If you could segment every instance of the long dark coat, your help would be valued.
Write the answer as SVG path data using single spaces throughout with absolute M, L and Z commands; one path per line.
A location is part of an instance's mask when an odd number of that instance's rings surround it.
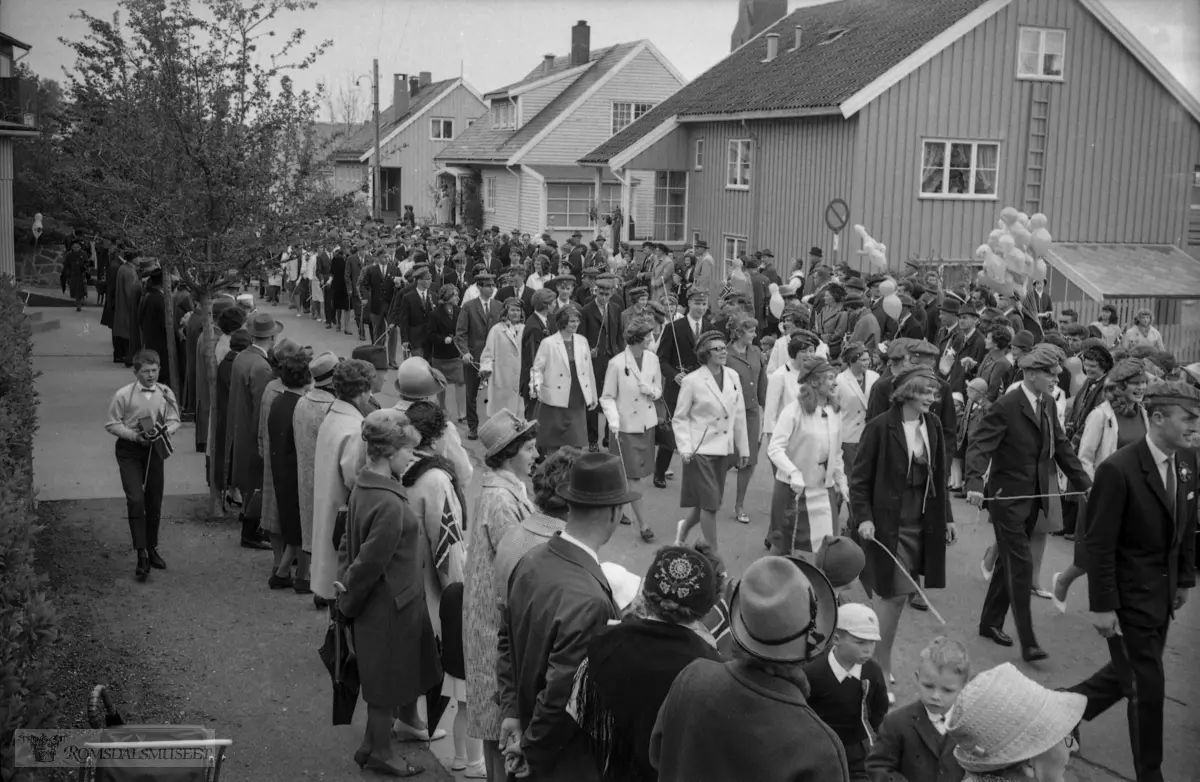
M 297 391 L 285 389 L 272 403 L 267 418 L 267 441 L 269 445 L 270 471 L 273 485 L 275 509 L 278 516 L 278 525 L 285 542 L 290 545 L 301 545 L 300 506 L 297 450 L 293 424 L 293 417 L 296 406 L 301 397 Z
M 854 523 L 874 522 L 876 539 L 895 555 L 899 538 L 901 495 L 907 485 L 908 447 L 903 427 L 902 410 L 897 404 L 884 414 L 868 421 L 858 446 L 858 454 L 850 476 L 850 498 Z M 946 443 L 939 419 L 931 412 L 923 415 L 929 438 L 929 478 L 922 524 L 922 571 L 926 587 L 943 588 L 946 580 L 946 524 L 953 521 L 947 489 L 947 464 Z M 875 544 L 863 543 L 867 561 L 863 579 L 888 586 L 884 593 L 889 595 L 895 567 L 890 557 Z
M 77 251 L 72 250 L 66 253 L 63 259 L 60 277 L 63 285 L 67 288 L 72 299 L 79 300 L 87 297 L 87 290 L 88 268 L 90 264 L 90 257 L 81 250 Z
M 258 442 L 259 422 L 263 392 L 275 374 L 264 352 L 252 346 L 241 352 L 234 362 L 231 371 L 227 428 L 226 433 L 230 455 L 231 471 L 235 485 L 247 500 L 253 491 L 262 489 L 264 465 L 263 456 L 259 453 Z
M 421 524 L 409 506 L 403 486 L 393 479 L 365 470 L 360 472 L 349 498 L 347 527 L 338 554 L 338 576 L 346 590 L 338 599 L 338 609 L 353 621 L 352 630 L 364 702 L 374 707 L 396 707 L 410 703 L 437 684 L 442 675 L 436 639 L 425 600 L 424 545 Z
M 209 443 L 210 458 L 215 462 L 215 472 L 218 489 L 223 490 L 231 485 L 228 479 L 229 467 L 229 440 L 228 435 L 229 401 L 233 363 L 241 351 L 230 350 L 222 359 L 217 368 L 217 398 L 214 406 L 215 422 L 214 442 Z
M 135 265 L 131 262 L 126 262 L 117 270 L 117 274 L 113 275 L 114 286 L 109 292 L 109 299 L 113 301 L 114 306 L 112 324 L 114 335 L 119 338 L 134 340 L 138 337 L 138 305 L 142 290 L 141 282 Z
M 116 293 L 119 272 L 124 263 L 118 254 L 114 253 L 109 263 L 104 281 L 105 291 L 105 298 L 101 318 L 101 325 L 113 328 Z
M 167 336 L 167 301 L 161 288 L 149 288 L 140 299 L 138 310 L 138 324 L 141 347 L 154 350 L 158 354 L 160 362 L 160 380 L 170 385 L 175 385 L 172 381 L 172 368 L 169 359 Z

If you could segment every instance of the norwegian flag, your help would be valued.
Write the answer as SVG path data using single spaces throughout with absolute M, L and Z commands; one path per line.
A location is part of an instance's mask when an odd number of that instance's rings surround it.
M 151 425 L 148 419 L 142 419 L 142 425 L 143 431 L 145 431 L 154 450 L 164 460 L 172 454 L 174 449 L 165 422 L 161 421 L 155 424 Z
M 462 532 L 460 524 L 454 516 L 448 498 L 446 498 L 440 524 L 440 530 L 437 545 L 434 553 L 435 567 L 440 569 L 446 561 L 453 546 L 462 542 Z

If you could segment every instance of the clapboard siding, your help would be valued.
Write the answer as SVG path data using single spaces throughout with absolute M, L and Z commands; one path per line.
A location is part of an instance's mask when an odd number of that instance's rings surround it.
M 523 232 L 528 232 L 532 235 L 540 234 L 546 226 L 546 220 L 543 197 L 544 193 L 544 185 L 538 178 L 524 172 L 520 178 L 520 201 L 519 226 Z
M 506 232 L 519 223 L 520 177 L 503 167 L 480 166 L 481 187 L 486 187 L 486 179 L 494 176 L 496 180 L 496 196 L 494 209 L 484 212 L 484 222 L 487 226 L 498 225 Z
M 612 124 L 612 105 L 614 101 L 647 102 L 657 104 L 678 90 L 682 85 L 649 49 L 643 48 L 632 60 L 615 74 L 529 152 L 521 162 L 534 165 L 542 164 L 571 165 L 611 136 Z
M 518 97 L 521 116 L 523 123 L 531 120 L 555 98 L 569 87 L 573 82 L 575 77 L 564 78 L 545 86 L 532 90 Z

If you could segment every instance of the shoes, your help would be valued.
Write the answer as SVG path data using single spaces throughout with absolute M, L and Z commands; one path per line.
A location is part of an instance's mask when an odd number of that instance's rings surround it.
M 240 545 L 245 548 L 259 550 L 270 550 L 270 544 L 256 538 L 248 538 L 243 536 L 240 541 Z
M 272 574 L 268 582 L 269 589 L 282 589 L 294 586 L 293 579 L 289 576 L 280 576 L 277 574 Z
M 476 428 L 470 428 L 468 432 L 467 438 L 473 441 L 478 440 L 478 433 Z
M 1031 594 L 1043 599 L 1049 599 L 1053 600 L 1053 596 L 1052 592 L 1039 588 L 1031 588 Z
M 653 485 L 657 488 L 666 488 L 666 482 L 665 478 L 659 477 L 653 477 Z
M 626 515 L 623 515 L 619 523 L 622 525 L 628 526 L 632 524 L 632 520 Z
M 226 493 L 225 496 L 225 502 L 229 505 L 233 507 L 241 507 L 242 503 L 240 499 L 234 497 L 232 494 Z
M 742 524 L 749 524 L 751 520 L 748 514 L 743 511 L 738 511 L 735 515 L 735 520 Z
M 314 594 L 313 600 L 314 606 L 318 609 L 324 609 L 328 607 L 331 601 Z
M 675 472 L 672 470 L 667 470 L 665 473 L 665 478 L 667 479 L 671 479 L 675 477 Z
M 449 767 L 450 771 L 462 771 L 468 768 L 469 764 L 467 759 L 456 756 L 453 759 Z
M 150 566 L 147 554 L 143 552 L 139 551 L 137 559 L 137 564 L 135 570 L 135 579 L 139 581 L 145 581 L 150 571 Z
M 148 559 L 150 567 L 157 569 L 166 569 L 166 564 L 155 548 L 150 548 L 148 554 Z
M 1007 636 L 1001 629 L 993 627 L 980 627 L 979 632 L 980 636 L 991 640 L 997 644 L 1004 647 L 1012 647 L 1014 642 L 1011 637 Z
M 360 765 L 360 769 L 374 772 L 381 775 L 399 778 L 409 778 L 423 773 L 424 767 L 412 764 L 405 760 L 405 768 L 402 769 L 372 756 L 368 755 L 364 763 Z M 359 756 L 356 752 L 356 762 Z
M 588 448 L 588 452 L 595 453 L 599 452 L 599 447 L 598 443 L 594 442 L 590 442 Z
M 1022 658 L 1027 662 L 1036 662 L 1047 659 L 1049 657 L 1048 653 L 1036 645 L 1022 648 Z
M 297 594 L 303 595 L 312 593 L 309 579 L 297 579 L 292 580 L 292 587 Z
M 928 606 L 917 593 L 911 593 L 907 604 L 913 609 L 922 612 L 928 611 Z
M 641 531 L 640 536 L 643 541 L 647 543 L 651 543 L 655 540 L 655 536 L 653 532 L 648 526 Z
M 398 366 L 399 365 L 394 362 L 389 362 L 388 366 L 390 370 L 395 370 L 399 368 Z
M 1053 576 L 1052 581 L 1051 599 L 1055 607 L 1061 614 L 1065 614 L 1067 610 L 1065 599 L 1065 590 L 1064 597 L 1061 601 L 1057 595 L 1059 591 L 1059 583 L 1062 573 L 1057 571 Z
M 480 763 L 466 767 L 463 776 L 468 779 L 487 779 L 486 765 L 481 761 Z
M 328 324 L 328 322 L 325 327 L 327 331 L 328 330 L 332 330 L 332 324 Z
M 444 738 L 447 734 L 444 729 L 437 729 L 431 737 L 427 728 L 417 729 L 398 719 L 393 722 L 392 731 L 392 735 L 396 740 L 404 742 L 409 741 L 424 741 L 424 742 L 435 741 Z

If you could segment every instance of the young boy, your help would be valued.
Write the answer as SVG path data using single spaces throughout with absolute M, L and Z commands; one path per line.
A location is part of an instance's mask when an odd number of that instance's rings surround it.
M 969 677 L 969 661 L 967 652 L 962 643 L 938 636 L 921 653 L 921 662 L 915 675 L 920 699 L 895 711 L 886 717 L 866 762 L 866 768 L 873 782 L 961 782 L 965 773 L 953 756 L 955 742 L 946 737 L 946 717 Z
M 180 427 L 180 412 L 174 393 L 168 386 L 158 383 L 160 357 L 155 350 L 142 349 L 133 356 L 134 381 L 118 390 L 110 403 L 106 430 L 117 438 L 115 453 L 127 504 L 128 520 L 134 547 L 137 552 L 136 579 L 144 582 L 151 568 L 165 569 L 166 565 L 157 551 L 159 526 L 164 482 L 163 463 L 170 450 L 168 438 Z
M 879 621 L 874 611 L 868 605 L 848 603 L 839 607 L 836 628 L 829 654 L 803 666 L 811 688 L 808 703 L 817 715 L 836 733 L 843 743 L 852 782 L 869 782 L 865 763 L 880 726 L 888 710 L 888 692 L 883 670 L 872 658 L 876 643 L 880 640 Z

